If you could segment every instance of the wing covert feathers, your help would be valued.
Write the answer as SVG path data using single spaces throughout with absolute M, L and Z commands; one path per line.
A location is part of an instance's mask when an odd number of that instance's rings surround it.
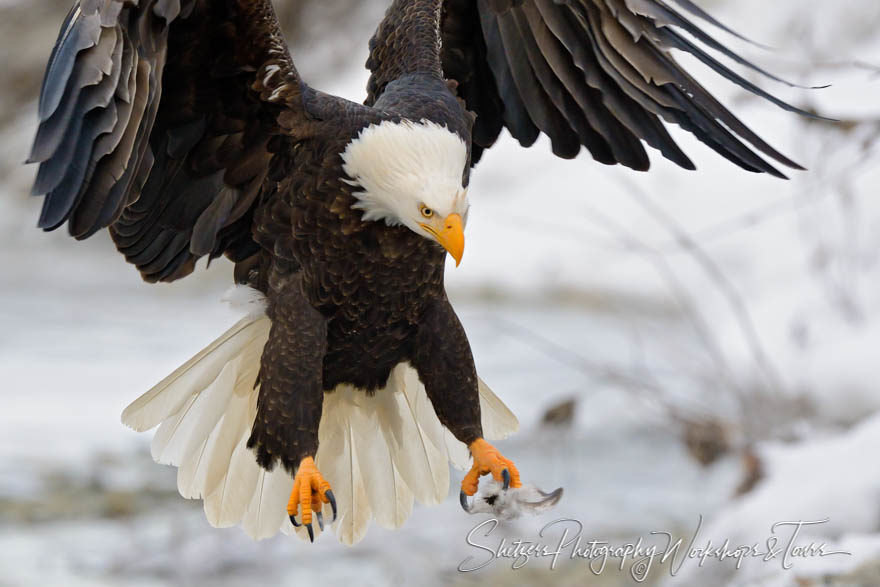
M 71 235 L 81 240 L 108 226 L 117 247 L 148 281 L 170 281 L 190 274 L 198 257 L 226 254 L 238 261 L 256 248 L 250 237 L 250 211 L 259 199 L 271 156 L 267 146 L 272 135 L 294 133 L 303 111 L 299 79 L 278 27 L 270 0 L 242 2 L 206 2 L 198 0 L 82 0 L 76 3 L 65 21 L 46 69 L 39 105 L 39 126 L 28 162 L 40 164 L 32 193 L 45 196 L 38 226 L 51 231 L 66 223 Z

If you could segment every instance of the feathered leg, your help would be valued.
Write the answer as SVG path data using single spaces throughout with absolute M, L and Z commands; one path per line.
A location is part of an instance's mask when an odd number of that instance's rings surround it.
M 313 512 L 320 509 L 321 502 L 336 505 L 329 485 L 317 470 L 314 460 L 318 447 L 318 432 L 323 403 L 322 369 L 327 343 L 325 318 L 309 304 L 302 292 L 300 278 L 296 276 L 277 282 L 270 292 L 268 314 L 273 324 L 261 359 L 260 384 L 257 413 L 247 447 L 256 449 L 258 464 L 270 471 L 279 462 L 296 477 L 287 510 L 293 523 L 299 525 L 294 518 L 301 507 L 301 521 L 313 537 L 312 524 Z M 316 515 L 320 526 L 324 522 Z
M 504 484 L 504 488 L 521 486 L 519 473 L 513 462 L 505 458 L 482 437 L 482 432 L 478 380 L 469 343 L 463 328 L 449 302 L 445 298 L 436 300 L 427 310 L 421 320 L 413 361 L 440 422 L 452 432 L 456 438 L 468 446 L 473 458 L 473 466 L 462 482 L 462 497 L 476 493 L 480 476 L 491 473 L 496 480 Z

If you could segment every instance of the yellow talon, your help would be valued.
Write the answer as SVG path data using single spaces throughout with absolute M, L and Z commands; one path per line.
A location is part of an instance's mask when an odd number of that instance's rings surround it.
M 513 462 L 503 457 L 496 448 L 480 437 L 470 444 L 469 448 L 473 457 L 473 465 L 462 481 L 461 489 L 464 494 L 471 496 L 475 494 L 477 490 L 480 476 L 491 473 L 495 481 L 506 482 L 505 476 L 509 478 L 510 487 L 516 488 L 521 487 L 519 472 Z
M 314 533 L 312 525 L 313 512 L 316 516 L 319 524 L 323 529 L 323 521 L 321 517 L 322 502 L 331 504 L 334 522 L 337 510 L 335 499 L 328 483 L 319 472 L 312 457 L 305 457 L 300 463 L 294 478 L 294 484 L 287 507 L 287 512 L 292 523 L 296 526 L 305 525 L 309 533 L 310 539 L 314 542 Z M 296 516 L 299 510 L 302 505 L 301 523 L 296 521 Z

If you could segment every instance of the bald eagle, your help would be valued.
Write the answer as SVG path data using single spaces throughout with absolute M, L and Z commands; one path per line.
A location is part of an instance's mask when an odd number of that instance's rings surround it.
M 177 466 L 180 494 L 203 499 L 206 516 L 214 526 L 241 525 L 258 540 L 284 530 L 313 540 L 331 514 L 340 540 L 350 544 L 362 538 L 371 519 L 391 529 L 404 523 L 415 502 L 438 503 L 448 494 L 449 462 L 468 471 L 461 484 L 462 502 L 477 491 L 480 476 L 490 474 L 506 489 L 521 486 L 518 468 L 487 441 L 515 432 L 517 419 L 477 376 L 467 337 L 443 290 L 446 253 L 461 262 L 470 201 L 468 187 L 472 167 L 505 129 L 526 148 L 544 133 L 558 157 L 575 158 L 583 146 L 597 162 L 648 170 L 647 145 L 687 170 L 695 166 L 669 135 L 664 123 L 675 123 L 744 170 L 785 177 L 771 162 L 802 169 L 758 137 L 677 64 L 670 49 L 686 51 L 732 82 L 792 112 L 797 109 L 775 98 L 716 60 L 705 47 L 764 74 L 694 24 L 693 18 L 724 27 L 688 0 L 394 0 L 370 43 L 368 93 L 363 105 L 321 92 L 304 83 L 296 71 L 269 0 L 78 0 L 67 17 L 48 64 L 39 102 L 39 125 L 29 162 L 40 163 L 33 192 L 45 196 L 38 226 L 49 231 L 66 224 L 71 235 L 82 240 L 107 227 L 118 249 L 148 282 L 170 282 L 189 275 L 201 257 L 232 259 L 235 283 L 249 288 L 249 315 L 125 410 L 122 421 L 140 432 L 158 426 L 151 448 L 156 461 Z

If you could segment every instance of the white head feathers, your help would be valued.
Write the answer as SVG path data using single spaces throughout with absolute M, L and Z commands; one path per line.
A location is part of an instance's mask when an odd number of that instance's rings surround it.
M 467 161 L 467 146 L 460 137 L 443 126 L 424 120 L 418 123 L 409 121 L 395 122 L 387 121 L 364 128 L 342 154 L 344 171 L 360 189 L 355 195 L 359 200 L 353 207 L 364 211 L 363 220 L 368 221 L 384 220 L 389 225 L 403 224 L 417 233 L 422 233 L 420 209 L 425 207 L 432 210 L 441 218 L 457 213 L 465 220 L 468 207 L 467 191 L 461 184 Z

